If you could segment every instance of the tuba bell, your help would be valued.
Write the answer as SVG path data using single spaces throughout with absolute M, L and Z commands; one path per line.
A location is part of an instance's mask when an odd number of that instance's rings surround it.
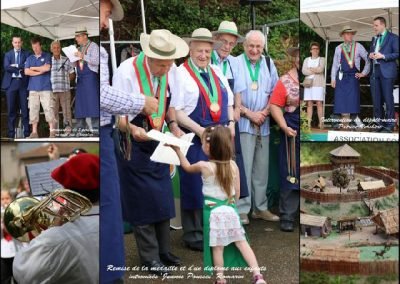
M 54 226 L 60 226 L 68 222 L 72 222 L 78 218 L 81 214 L 85 214 L 91 209 L 92 205 L 89 199 L 76 192 L 66 189 L 60 189 L 51 193 L 41 200 L 31 197 L 22 197 L 11 202 L 4 212 L 4 224 L 8 232 L 16 239 L 22 242 L 28 242 L 37 236 L 43 231 Z

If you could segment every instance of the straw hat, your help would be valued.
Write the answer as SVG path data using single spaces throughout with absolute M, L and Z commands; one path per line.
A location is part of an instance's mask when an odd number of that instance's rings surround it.
M 153 30 L 150 35 L 143 33 L 140 36 L 140 44 L 145 55 L 151 58 L 166 60 L 181 58 L 186 56 L 189 52 L 189 48 L 187 44 L 184 40 L 177 36 L 173 34 L 168 30 L 162 29 L 158 30 Z
M 237 41 L 239 42 L 243 42 L 244 40 L 243 36 L 241 36 L 238 32 L 238 30 L 236 25 L 234 22 L 226 21 L 222 21 L 219 26 L 218 30 L 212 32 L 213 35 L 224 34 L 229 34 L 237 37 Z
M 340 33 L 339 34 L 341 37 L 343 33 L 351 33 L 356 34 L 357 32 L 357 31 L 352 29 L 349 25 L 346 25 L 345 27 L 344 25 Z
M 287 50 L 287 54 L 290 56 L 294 57 L 296 56 L 296 52 L 299 52 L 299 47 L 289 47 Z
M 80 34 L 84 34 L 88 35 L 88 32 L 86 27 L 82 26 L 78 26 L 75 31 L 75 36 Z
M 112 9 L 110 18 L 114 21 L 118 21 L 122 20 L 124 16 L 124 12 L 122 7 L 119 1 L 120 0 L 110 0 L 110 1 L 112 5 Z
M 222 42 L 218 41 L 213 39 L 213 35 L 212 34 L 208 29 L 204 28 L 199 28 L 195 30 L 194 30 L 190 38 L 183 38 L 189 45 L 192 41 L 203 42 L 208 42 L 212 44 L 214 49 L 218 49 L 222 44 Z

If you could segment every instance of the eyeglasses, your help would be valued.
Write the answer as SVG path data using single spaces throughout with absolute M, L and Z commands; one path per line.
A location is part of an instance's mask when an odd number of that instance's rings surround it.
M 229 42 L 226 40 L 222 40 L 220 41 L 224 44 L 222 45 L 229 45 L 229 47 L 233 47 L 236 46 L 236 42 Z

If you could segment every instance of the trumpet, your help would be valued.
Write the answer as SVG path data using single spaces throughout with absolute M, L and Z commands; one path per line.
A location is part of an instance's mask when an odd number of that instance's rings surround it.
M 89 199 L 76 192 L 66 189 L 60 189 L 51 193 L 41 200 L 31 197 L 22 197 L 11 202 L 4 212 L 4 225 L 8 232 L 16 239 L 22 242 L 29 242 L 43 231 L 54 226 L 60 226 L 66 223 L 75 221 L 81 214 L 85 214 L 92 208 L 92 204 Z

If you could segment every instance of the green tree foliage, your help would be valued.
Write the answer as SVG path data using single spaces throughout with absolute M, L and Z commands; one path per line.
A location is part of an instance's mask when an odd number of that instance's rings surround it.
M 332 173 L 332 181 L 333 185 L 339 187 L 340 189 L 340 194 L 342 189 L 342 188 L 346 188 L 349 185 L 350 179 L 346 170 L 344 169 L 334 169 Z
M 250 6 L 240 6 L 238 1 L 218 0 L 150 0 L 145 2 L 146 27 L 148 33 L 154 29 L 168 29 L 173 33 L 182 37 L 191 35 L 192 31 L 200 27 L 205 27 L 212 31 L 217 29 L 221 21 L 225 20 L 234 21 L 239 28 L 239 32 L 244 35 L 251 29 L 250 12 Z M 280 61 L 287 60 L 285 51 L 288 46 L 294 46 L 298 45 L 298 21 L 288 24 L 272 26 L 268 38 L 269 53 L 273 59 L 277 61 L 280 69 Z M 298 19 L 298 0 L 289 0 L 287 1 L 273 1 L 270 3 L 256 6 L 256 25 L 259 30 L 263 24 L 270 24 L 282 21 Z M 116 40 L 138 40 L 143 30 L 141 18 L 140 0 L 126 0 L 122 2 L 125 12 L 125 17 L 123 21 L 114 23 L 114 35 Z M 242 51 L 242 46 L 237 46 L 233 53 L 238 56 Z M 104 40 L 108 38 L 103 32 Z

